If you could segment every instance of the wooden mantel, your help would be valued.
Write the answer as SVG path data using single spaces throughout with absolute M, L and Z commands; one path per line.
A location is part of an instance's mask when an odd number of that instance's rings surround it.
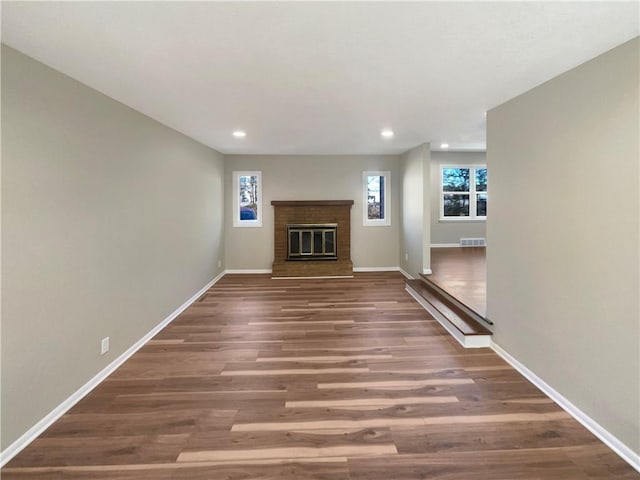
M 353 276 L 353 270 L 350 249 L 351 210 L 354 200 L 286 200 L 278 201 L 274 200 L 270 202 L 274 209 L 274 260 L 272 268 L 273 277 L 304 277 L 327 276 Z M 315 260 L 295 261 L 287 260 L 287 225 L 294 224 L 326 224 L 333 223 L 337 224 L 337 260 Z
M 295 201 L 289 200 L 279 201 L 273 200 L 270 205 L 277 206 L 352 206 L 355 202 L 352 200 L 309 200 Z

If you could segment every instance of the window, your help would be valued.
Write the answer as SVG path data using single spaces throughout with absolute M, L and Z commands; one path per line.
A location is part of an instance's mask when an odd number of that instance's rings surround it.
M 487 168 L 483 166 L 464 167 L 456 166 L 442 166 L 441 171 L 440 218 L 446 220 L 485 220 L 487 213 Z
M 389 211 L 389 190 L 390 172 L 379 172 L 371 171 L 369 172 L 363 172 L 363 225 L 368 226 L 386 226 L 390 225 Z
M 261 199 L 262 195 L 261 188 L 261 172 L 233 172 L 233 177 L 234 185 L 233 189 L 234 201 L 234 208 L 233 227 L 262 227 L 262 210 Z

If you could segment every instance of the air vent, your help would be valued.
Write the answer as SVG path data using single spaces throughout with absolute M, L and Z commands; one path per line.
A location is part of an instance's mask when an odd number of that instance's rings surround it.
M 463 247 L 482 247 L 486 246 L 485 238 L 460 238 L 460 246 Z

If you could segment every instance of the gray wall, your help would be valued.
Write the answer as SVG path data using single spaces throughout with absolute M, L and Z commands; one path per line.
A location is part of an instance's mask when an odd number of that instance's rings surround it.
M 460 238 L 474 238 L 485 237 L 485 221 L 440 221 L 440 191 L 441 185 L 440 170 L 441 166 L 452 165 L 486 165 L 486 156 L 484 152 L 431 152 L 431 244 L 459 244 Z
M 226 269 L 271 269 L 274 254 L 273 209 L 270 202 L 274 200 L 354 200 L 351 215 L 351 255 L 354 267 L 398 267 L 399 197 L 398 187 L 399 169 L 399 156 L 310 156 L 232 155 L 225 157 L 225 171 L 226 193 L 225 199 L 226 217 Z M 263 199 L 263 211 L 262 228 L 232 227 L 233 194 L 232 171 L 256 171 L 262 171 Z M 390 190 L 391 226 L 363 226 L 362 205 L 363 201 L 362 172 L 372 170 L 390 171 Z
M 218 274 L 217 261 L 223 257 L 223 159 L 220 154 L 3 45 L 2 54 L 2 449 L 32 426 L 171 313 Z M 111 352 L 100 356 L 100 338 L 111 337 Z
M 400 266 L 408 274 L 415 278 L 426 270 L 430 268 L 430 188 L 430 144 L 423 144 L 412 149 L 402 155 L 402 165 L 400 182 L 401 188 L 400 259 Z
M 488 112 L 488 166 L 490 174 L 491 210 L 487 225 L 488 247 L 488 316 L 495 321 L 494 341 L 633 450 L 640 453 L 640 426 L 639 211 L 639 79 L 638 72 L 639 42 L 636 38 Z

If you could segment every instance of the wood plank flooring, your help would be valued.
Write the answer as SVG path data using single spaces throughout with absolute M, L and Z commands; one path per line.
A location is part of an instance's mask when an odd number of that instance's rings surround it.
M 640 479 L 636 472 L 489 349 L 463 350 L 404 290 L 404 278 L 398 273 L 362 273 L 351 279 L 299 280 L 274 280 L 262 275 L 228 275 L 1 470 L 2 479 L 56 480 L 77 479 L 147 480 L 280 479 L 303 480 L 524 479 Z
M 433 273 L 427 277 L 431 281 L 482 316 L 486 316 L 486 247 L 440 247 L 431 249 L 431 268 Z

